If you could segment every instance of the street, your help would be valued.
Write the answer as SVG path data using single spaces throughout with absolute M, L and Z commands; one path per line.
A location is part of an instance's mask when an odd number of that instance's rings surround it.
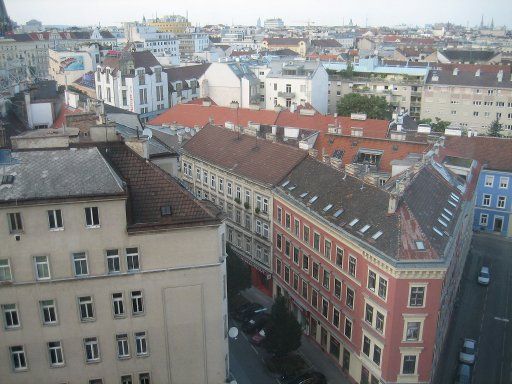
M 510 320 L 512 312 L 512 241 L 485 234 L 475 234 L 462 281 L 458 299 L 458 307 L 455 312 L 440 360 L 435 382 L 441 384 L 453 382 L 455 378 L 458 361 L 458 355 L 463 338 L 471 338 L 477 340 L 477 352 L 476 361 L 473 369 L 472 384 L 486 383 L 507 384 L 512 383 L 512 334 Z M 482 265 L 489 266 L 491 278 L 488 287 L 477 285 L 477 275 Z

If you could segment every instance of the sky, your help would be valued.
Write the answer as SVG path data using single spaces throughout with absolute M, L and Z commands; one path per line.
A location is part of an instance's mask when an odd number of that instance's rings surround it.
M 355 24 L 362 26 L 368 25 L 375 26 L 383 25 L 394 26 L 401 24 L 414 25 L 423 25 L 427 23 L 446 22 L 472 26 L 479 25 L 483 14 L 485 23 L 489 23 L 493 17 L 495 26 L 507 25 L 512 28 L 512 7 L 511 0 L 347 0 L 287 0 L 283 1 L 267 0 L 250 1 L 230 0 L 194 0 L 189 3 L 185 1 L 154 0 L 4 0 L 9 16 L 20 25 L 31 19 L 36 19 L 47 25 L 75 25 L 80 26 L 99 25 L 118 25 L 125 21 L 141 20 L 143 15 L 147 18 L 152 18 L 156 15 L 177 14 L 188 15 L 193 25 L 217 24 L 234 24 L 255 25 L 259 16 L 263 22 L 265 18 L 280 17 L 288 25 L 304 25 L 309 21 L 318 25 L 338 25 L 347 24 L 351 18 Z

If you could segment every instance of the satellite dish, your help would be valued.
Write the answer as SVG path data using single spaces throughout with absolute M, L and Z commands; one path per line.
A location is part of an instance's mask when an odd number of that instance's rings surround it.
M 230 338 L 235 339 L 236 339 L 236 336 L 237 338 L 239 332 L 237 328 L 235 327 L 233 327 L 229 329 L 228 334 Z
M 152 138 L 153 134 L 151 129 L 147 128 L 146 128 L 142 131 L 142 135 L 146 136 L 150 139 Z

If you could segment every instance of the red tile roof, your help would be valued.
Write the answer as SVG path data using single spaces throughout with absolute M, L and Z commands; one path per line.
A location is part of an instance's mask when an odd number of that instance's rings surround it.
M 60 128 L 64 126 L 65 126 L 66 120 L 66 116 L 71 115 L 83 114 L 83 111 L 79 109 L 75 109 L 70 107 L 66 105 L 62 105 L 60 112 L 58 116 L 55 120 L 52 126 L 52 128 Z
M 308 156 L 307 152 L 287 145 L 273 142 L 242 134 L 221 127 L 209 125 L 202 129 L 185 144 L 183 148 L 185 153 L 244 177 L 272 186 L 277 184 L 297 165 Z
M 391 167 L 390 162 L 393 160 L 402 159 L 411 153 L 425 153 L 429 148 L 431 144 L 423 143 L 416 143 L 384 139 L 358 137 L 331 135 L 332 134 L 321 133 L 315 142 L 315 147 L 318 151 L 318 157 L 321 161 L 324 151 L 327 156 L 333 156 L 334 150 L 342 150 L 343 154 L 342 159 L 343 165 L 351 163 L 360 149 L 366 149 L 379 150 L 383 151 L 380 163 L 380 168 L 382 171 L 391 172 Z
M 478 137 L 446 137 L 444 147 L 439 151 L 442 158 L 446 156 L 455 156 L 474 159 L 481 163 L 486 169 L 501 171 L 512 171 L 512 139 L 503 138 L 485 137 L 480 136 Z

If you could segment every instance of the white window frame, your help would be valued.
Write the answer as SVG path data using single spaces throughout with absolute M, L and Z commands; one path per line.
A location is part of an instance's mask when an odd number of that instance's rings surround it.
M 18 329 L 21 328 L 21 320 L 19 311 L 16 303 L 10 303 L 6 304 L 1 305 L 4 328 L 6 330 Z M 13 314 L 15 314 L 16 324 L 13 321 Z M 8 317 L 10 320 L 11 324 L 8 324 Z
M 48 256 L 44 255 L 39 255 L 41 256 L 34 256 L 33 260 L 34 262 L 35 274 L 36 280 L 47 280 L 51 279 L 51 275 L 49 259 Z M 39 272 L 46 272 L 46 275 L 41 276 Z M 40 267 L 42 268 L 40 271 Z
M 95 316 L 94 299 L 92 295 L 88 295 L 90 296 L 82 296 L 77 298 L 79 315 L 79 318 L 81 322 L 90 322 L 95 320 Z M 86 308 L 87 316 L 83 317 L 82 313 L 83 315 L 82 308 Z
M 114 292 L 111 294 L 112 306 L 112 313 L 114 318 L 117 319 L 121 318 L 125 318 L 127 314 L 126 312 L 126 308 L 124 300 L 124 292 Z
M 494 176 L 492 175 L 486 175 L 485 177 L 484 186 L 487 187 L 491 187 L 492 189 L 494 182 Z
M 502 189 L 508 189 L 509 183 L 509 177 L 500 177 L 499 188 Z
M 136 355 L 137 357 L 141 357 L 148 356 L 149 354 L 149 350 L 147 332 L 145 331 L 134 332 L 134 336 L 136 348 Z
M 424 308 L 426 304 L 428 283 L 421 283 L 417 282 L 419 283 L 409 283 L 409 290 L 408 295 L 407 308 Z M 415 305 L 411 306 L 411 297 L 412 289 L 415 288 L 424 288 L 423 298 L 423 302 L 421 306 Z
M 139 248 L 137 247 L 130 247 L 125 249 L 127 270 L 129 272 L 135 272 L 140 271 L 140 255 Z M 135 265 L 134 260 L 136 260 L 136 268 L 134 268 Z M 136 250 L 136 253 L 135 251 L 131 250 Z
M 89 337 L 83 339 L 84 351 L 85 356 L 85 360 L 86 364 L 99 362 L 101 360 L 101 356 L 99 342 L 97 337 Z M 88 358 L 88 350 L 90 350 L 91 358 Z
M 49 230 L 52 231 L 60 231 L 64 230 L 62 211 L 61 209 L 56 209 L 54 210 L 48 210 L 47 212 L 48 216 L 48 220 Z M 53 222 L 53 227 L 52 224 L 52 220 Z
M 142 290 L 137 290 L 135 291 L 131 291 L 130 293 L 131 307 L 131 311 L 133 316 L 139 316 L 144 315 L 145 312 L 144 295 Z M 135 303 L 137 303 L 137 308 L 140 310 L 135 311 Z M 134 295 L 136 294 L 134 293 L 139 292 L 139 294 Z
M 53 367 L 60 367 L 65 365 L 65 361 L 62 343 L 59 339 L 58 341 L 51 341 L 47 343 L 47 345 L 49 357 L 50 366 Z M 57 344 L 58 342 L 58 345 L 56 345 L 52 346 L 53 343 Z M 55 356 L 55 359 L 58 361 L 53 361 Z
M 506 203 L 507 199 L 506 196 L 498 196 L 496 206 L 497 208 L 501 208 L 502 209 L 506 207 Z
M 100 216 L 99 211 L 99 207 L 95 206 L 91 207 L 86 207 L 84 208 L 86 229 L 87 228 L 100 228 L 101 224 Z M 97 223 L 94 219 L 96 215 Z M 96 214 L 94 214 L 94 211 L 96 211 Z M 90 220 L 88 220 L 88 215 L 89 217 Z
M 109 274 L 113 274 L 120 273 L 121 271 L 121 262 L 119 253 L 119 249 L 109 249 L 105 251 L 107 267 L 107 273 Z M 111 263 L 114 267 L 117 263 L 117 269 L 110 269 Z
M 88 276 L 89 274 L 88 260 L 87 253 L 85 252 L 73 252 L 72 255 L 73 266 L 74 276 L 77 277 Z M 77 260 L 80 264 L 80 272 L 82 273 L 77 273 Z M 83 258 L 77 259 L 76 257 L 80 256 L 83 255 Z M 85 265 L 85 273 L 83 273 L 83 266 Z M 84 261 L 85 263 L 84 265 L 83 263 Z
M 0 259 L 0 282 L 7 281 L 12 281 L 13 277 L 12 278 L 12 273 L 10 265 L 10 261 L 7 257 L 6 259 Z
M 126 333 L 122 333 L 124 334 L 117 334 L 115 335 L 116 345 L 117 358 L 120 359 L 126 359 L 130 357 L 130 349 L 129 345 L 128 334 Z
M 492 202 L 492 195 L 490 194 L 483 194 L 482 199 L 482 206 L 486 207 L 490 207 Z M 486 199 L 488 199 L 488 203 L 486 205 Z
M 482 226 L 488 226 L 488 224 L 489 214 L 485 213 L 481 213 L 480 216 L 479 221 L 479 225 Z
M 9 348 L 11 360 L 12 367 L 15 372 L 23 371 L 28 370 L 28 362 L 23 345 L 19 345 L 15 346 L 10 346 Z
M 43 325 L 54 325 L 58 324 L 58 316 L 56 302 L 54 299 L 43 300 L 39 301 L 39 304 L 41 316 L 41 320 Z M 48 321 L 46 318 L 45 314 L 48 314 Z M 54 318 L 52 321 L 52 315 Z

